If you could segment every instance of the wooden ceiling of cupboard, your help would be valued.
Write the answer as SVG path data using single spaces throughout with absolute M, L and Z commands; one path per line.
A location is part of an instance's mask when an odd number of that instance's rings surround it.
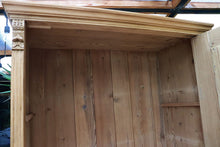
M 10 19 L 23 19 L 28 22 L 29 21 L 33 21 L 27 27 L 42 28 L 65 28 L 76 29 L 91 30 L 104 31 L 119 32 L 139 34 L 145 34 L 163 36 L 168 36 L 182 38 L 189 38 L 211 29 L 212 24 L 202 23 L 195 22 L 157 16 L 155 16 L 137 13 L 126 12 L 96 8 L 81 7 L 63 6 L 56 5 L 38 4 L 29 2 L 3 1 L 3 5 Z
M 211 24 L 188 21 L 171 18 L 135 13 L 109 10 L 98 8 L 78 7 L 42 4 L 38 4 L 30 2 L 26 2 L 4 1 L 3 4 L 5 10 L 10 19 L 25 19 L 28 33 L 31 33 L 31 38 L 29 42 L 33 48 L 39 48 L 37 47 L 45 48 L 70 49 L 74 48 L 102 49 L 113 49 L 120 50 L 124 49 L 129 50 L 142 50 L 155 51 L 176 43 L 182 38 L 190 38 L 208 30 L 210 30 L 213 25 Z

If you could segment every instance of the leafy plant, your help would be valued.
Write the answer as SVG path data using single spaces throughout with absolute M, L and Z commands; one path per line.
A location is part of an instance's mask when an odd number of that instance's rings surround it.
M 2 75 L 2 77 L 8 81 L 6 84 L 4 81 L 0 81 L 0 86 L 8 87 L 10 89 L 10 82 L 8 85 L 8 82 L 12 81 L 11 80 L 11 71 L 3 67 L 1 68 L 4 70 L 0 71 L 0 75 Z M 5 90 L 7 91 L 1 91 L 0 94 L 10 94 L 11 90 Z M 11 70 L 11 67 L 8 63 L 8 65 Z

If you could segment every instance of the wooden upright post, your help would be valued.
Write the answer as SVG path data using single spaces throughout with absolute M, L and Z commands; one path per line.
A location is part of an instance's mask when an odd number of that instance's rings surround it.
M 24 90 L 25 86 L 24 81 L 24 73 L 25 69 L 24 62 L 25 38 L 24 28 L 25 30 L 25 24 L 24 20 L 17 19 L 13 19 L 15 20 L 12 20 L 13 33 L 12 52 L 12 62 L 11 93 L 11 147 L 24 147 L 24 142 L 25 132 L 24 128 L 25 122 L 25 109 L 24 105 L 25 101 L 24 94 Z
M 192 39 L 192 43 L 195 66 L 197 81 L 199 96 L 202 122 L 204 138 L 205 146 L 208 147 L 220 147 L 220 55 L 220 39 L 219 41 L 220 27 L 219 29 L 213 30 L 202 34 Z

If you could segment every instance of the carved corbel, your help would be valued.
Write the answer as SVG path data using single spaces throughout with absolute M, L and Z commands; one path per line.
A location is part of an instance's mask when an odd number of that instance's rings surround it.
M 25 24 L 24 20 L 18 19 L 13 19 L 12 22 L 13 33 L 12 46 L 12 50 L 24 50 L 24 37 L 25 31 L 24 33 Z

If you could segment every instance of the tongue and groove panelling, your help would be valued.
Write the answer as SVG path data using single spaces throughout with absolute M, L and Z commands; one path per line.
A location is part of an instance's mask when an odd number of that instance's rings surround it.
M 32 147 L 125 147 L 151 147 L 156 146 L 160 132 L 160 122 L 158 116 L 153 116 L 157 113 L 153 112 L 159 109 L 159 104 L 155 104 L 153 98 L 158 99 L 158 96 L 153 97 L 155 94 L 155 88 L 152 93 L 152 87 L 157 87 L 157 82 L 152 82 L 150 78 L 154 78 L 151 73 L 156 71 L 156 67 L 149 65 L 156 65 L 156 60 L 149 60 L 149 53 L 140 53 L 116 51 L 74 50 L 44 50 L 30 49 L 30 113 L 34 114 L 33 118 L 30 122 L 30 141 Z

